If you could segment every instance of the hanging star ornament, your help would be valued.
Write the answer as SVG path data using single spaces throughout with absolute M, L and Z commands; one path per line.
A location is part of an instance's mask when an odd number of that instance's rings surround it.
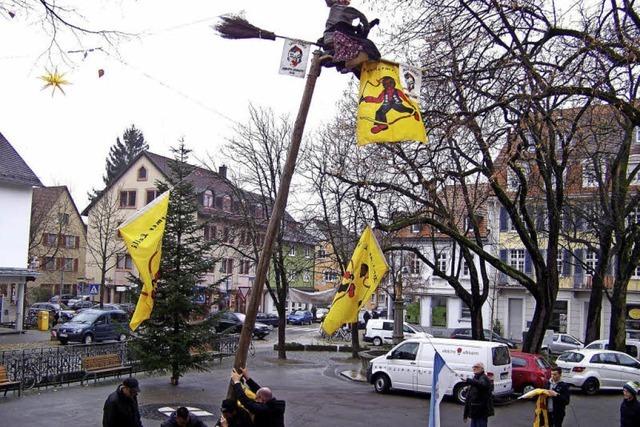
M 42 89 L 43 90 L 50 86 L 52 87 L 52 97 L 55 93 L 56 87 L 61 92 L 66 95 L 62 87 L 62 85 L 70 84 L 70 82 L 64 79 L 64 73 L 58 73 L 57 68 L 56 68 L 53 73 L 46 69 L 46 73 L 39 78 L 45 82 L 46 82 Z

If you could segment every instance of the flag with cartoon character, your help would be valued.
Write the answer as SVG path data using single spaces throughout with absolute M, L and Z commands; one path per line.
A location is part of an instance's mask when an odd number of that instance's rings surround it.
M 369 300 L 388 270 L 388 265 L 371 228 L 367 227 L 361 236 L 346 270 L 343 276 L 342 281 L 334 297 L 331 307 L 322 324 L 322 328 L 328 335 L 332 335 L 343 324 L 357 321 L 357 315 L 363 304 Z
M 361 71 L 359 101 L 357 116 L 357 141 L 358 145 L 377 143 L 409 141 L 427 142 L 426 132 L 418 104 L 408 96 L 407 91 L 403 88 L 398 65 L 390 62 L 382 61 L 370 61 L 363 65 Z

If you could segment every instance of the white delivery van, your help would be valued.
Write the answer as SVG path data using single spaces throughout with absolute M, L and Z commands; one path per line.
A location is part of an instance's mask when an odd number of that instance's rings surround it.
M 387 319 L 370 319 L 367 323 L 363 340 L 366 342 L 370 342 L 377 346 L 381 345 L 384 343 L 391 343 L 393 335 L 394 321 Z M 425 332 L 420 326 L 409 324 L 405 322 L 403 324 L 403 334 L 405 338 L 431 337 L 431 335 Z
M 487 375 L 493 379 L 494 389 L 494 395 L 504 395 L 512 393 L 512 369 L 509 349 L 505 344 L 494 342 L 437 338 L 417 338 L 407 340 L 396 346 L 385 355 L 375 358 L 370 362 L 367 373 L 367 378 L 377 392 L 382 393 L 387 392 L 390 388 L 431 393 L 433 370 L 433 364 L 436 350 L 459 378 L 445 393 L 452 396 L 461 403 L 466 400 L 467 387 L 464 381 L 473 376 L 472 367 L 475 363 L 480 362 L 484 364 Z

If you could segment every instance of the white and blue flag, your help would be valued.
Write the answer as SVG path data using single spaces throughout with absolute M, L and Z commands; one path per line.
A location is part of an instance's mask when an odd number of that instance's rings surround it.
M 453 370 L 449 368 L 444 360 L 436 350 L 435 355 L 433 369 L 432 390 L 430 399 L 429 420 L 428 427 L 440 427 L 440 413 L 439 406 L 442 399 L 447 390 L 456 382 L 457 376 Z

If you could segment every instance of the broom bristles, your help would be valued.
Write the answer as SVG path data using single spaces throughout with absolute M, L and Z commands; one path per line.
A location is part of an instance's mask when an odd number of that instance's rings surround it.
M 272 32 L 261 29 L 251 24 L 245 19 L 237 15 L 225 15 L 220 17 L 221 21 L 213 27 L 221 37 L 229 39 L 241 39 L 256 38 L 272 40 L 276 40 L 276 34 Z

